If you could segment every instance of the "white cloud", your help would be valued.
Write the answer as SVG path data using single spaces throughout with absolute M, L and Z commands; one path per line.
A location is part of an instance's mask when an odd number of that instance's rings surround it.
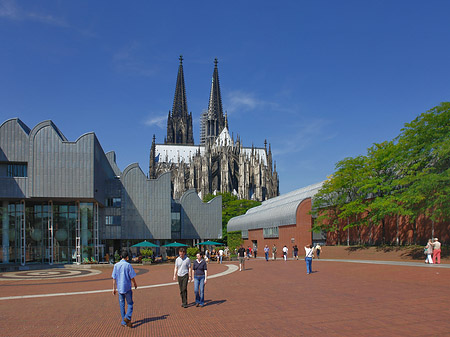
M 326 128 L 330 123 L 330 121 L 323 119 L 313 119 L 315 120 L 303 121 L 301 124 L 297 123 L 289 125 L 285 133 L 291 135 L 291 136 L 283 138 L 276 142 L 276 146 L 273 147 L 273 152 L 274 156 L 280 156 L 299 152 L 308 147 L 311 147 L 311 144 L 321 141 L 335 138 L 337 134 L 335 133 L 326 134 Z
M 65 20 L 51 15 L 38 12 L 22 10 L 20 7 L 18 7 L 16 2 L 12 0 L 0 0 L 0 17 L 6 18 L 11 20 L 20 21 L 30 21 L 39 22 L 45 24 L 57 26 L 62 27 L 68 27 L 69 25 Z
M 132 41 L 130 44 L 117 51 L 113 56 L 113 66 L 117 72 L 122 72 L 136 75 L 145 76 L 151 76 L 155 73 L 155 69 L 151 68 L 139 59 L 138 55 L 141 48 L 140 44 L 136 41 Z
M 148 126 L 153 126 L 155 125 L 163 129 L 166 125 L 167 119 L 167 115 L 162 115 L 158 116 L 151 116 L 146 120 L 145 120 L 144 124 Z
M 265 102 L 256 98 L 254 94 L 248 93 L 241 91 L 231 91 L 227 96 L 227 100 L 228 102 L 226 111 L 231 114 L 236 112 L 253 110 L 260 106 L 266 104 Z

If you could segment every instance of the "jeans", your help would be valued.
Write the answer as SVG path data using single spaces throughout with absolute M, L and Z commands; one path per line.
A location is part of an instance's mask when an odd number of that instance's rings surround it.
M 130 320 L 131 321 L 133 309 L 133 302 L 134 304 L 132 297 L 132 290 L 127 291 L 129 292 L 123 294 L 119 293 L 119 298 L 120 310 L 122 318 L 122 324 L 126 324 L 124 320 L 126 318 Z M 128 307 L 126 313 L 125 312 L 125 299 L 128 305 Z
M 204 286 L 205 276 L 194 276 L 194 284 L 195 300 L 197 304 L 204 305 Z
M 267 252 L 265 252 L 265 258 L 267 262 L 269 258 L 269 253 Z
M 307 270 L 307 274 L 310 274 L 312 271 L 312 257 L 305 257 L 305 259 Z
M 222 262 L 223 256 L 221 255 L 219 255 L 219 259 L 220 265 Z
M 189 274 L 187 274 L 183 276 L 178 276 L 178 280 L 180 292 L 181 300 L 182 298 L 182 303 L 183 305 L 187 305 L 187 287 L 189 279 Z

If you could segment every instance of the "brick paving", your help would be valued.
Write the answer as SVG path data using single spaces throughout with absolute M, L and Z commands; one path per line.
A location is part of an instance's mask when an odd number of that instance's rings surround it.
M 450 269 L 431 266 L 425 268 L 416 266 L 349 263 L 333 261 L 313 261 L 314 274 L 306 275 L 305 261 L 265 261 L 261 259 L 252 259 L 246 263 L 247 270 L 208 280 L 205 293 L 207 304 L 203 309 L 192 306 L 182 309 L 177 284 L 154 288 L 138 289 L 142 286 L 172 282 L 173 265 L 136 266 L 138 287 L 134 292 L 135 309 L 133 314 L 134 328 L 121 327 L 118 298 L 110 292 L 65 296 L 19 299 L 0 300 L 0 335 L 5 336 L 233 336 L 425 336 L 450 335 L 450 290 Z M 100 268 L 101 274 L 71 279 L 24 281 L 0 281 L 0 297 L 109 289 L 113 286 L 110 276 L 112 270 L 109 266 Z M 210 275 L 225 271 L 228 267 L 214 263 L 209 265 Z M 188 301 L 193 304 L 193 283 L 190 283 Z

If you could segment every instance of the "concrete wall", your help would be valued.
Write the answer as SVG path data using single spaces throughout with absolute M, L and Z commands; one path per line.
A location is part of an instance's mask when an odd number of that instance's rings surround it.
M 148 179 L 137 164 L 132 164 L 125 169 L 122 175 L 121 180 L 124 188 L 122 194 L 122 224 L 121 239 L 151 239 L 155 238 L 162 239 L 171 239 L 171 190 L 170 173 L 163 174 L 158 179 Z
M 219 195 L 207 203 L 202 202 L 202 201 L 194 190 L 190 190 L 184 193 L 180 201 L 182 207 L 181 222 L 181 237 L 187 239 L 214 239 L 222 237 L 222 196 Z

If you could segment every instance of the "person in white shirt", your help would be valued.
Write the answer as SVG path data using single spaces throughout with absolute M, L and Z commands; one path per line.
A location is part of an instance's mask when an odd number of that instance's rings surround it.
M 304 247 L 305 251 L 305 259 L 307 270 L 307 274 L 310 274 L 312 271 L 312 261 L 314 250 L 311 245 L 307 245 Z
M 181 300 L 182 298 L 182 308 L 188 308 L 187 299 L 187 288 L 188 282 L 192 279 L 191 274 L 191 266 L 190 259 L 186 255 L 186 248 L 179 248 L 179 256 L 175 261 L 175 265 L 173 277 L 174 282 L 178 278 Z
M 284 261 L 288 261 L 287 260 L 288 249 L 286 245 L 285 245 L 282 250 L 283 251 L 283 255 Z
M 218 253 L 219 254 L 218 263 L 220 263 L 221 265 L 223 258 L 224 250 L 220 249 Z

